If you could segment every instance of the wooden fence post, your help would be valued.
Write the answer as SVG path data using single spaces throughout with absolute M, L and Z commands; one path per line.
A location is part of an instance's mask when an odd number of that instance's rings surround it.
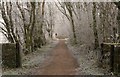
M 20 46 L 18 42 L 16 44 L 16 68 L 23 66 L 21 64 L 21 57 L 20 50 Z
M 110 69 L 112 73 L 114 70 L 114 45 L 111 45 L 111 52 L 110 61 L 110 65 L 111 69 Z
M 101 60 L 100 60 L 102 64 L 103 56 L 103 49 L 104 45 L 105 44 L 101 43 Z

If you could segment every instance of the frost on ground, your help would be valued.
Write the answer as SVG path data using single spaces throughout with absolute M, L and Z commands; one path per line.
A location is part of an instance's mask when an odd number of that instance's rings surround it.
M 41 47 L 43 48 L 40 48 L 36 51 L 25 56 L 23 56 L 22 61 L 22 67 L 21 68 L 17 68 L 13 69 L 3 68 L 2 73 L 4 75 L 26 75 L 30 73 L 28 72 L 32 72 L 31 71 L 36 69 L 40 66 L 41 66 L 44 60 L 50 57 L 50 55 L 49 55 L 51 51 L 52 48 L 55 47 L 58 42 L 59 41 L 52 41 L 51 43 L 47 44 L 48 45 Z
M 76 70 L 78 72 L 75 74 L 80 75 L 109 75 L 108 70 L 106 69 L 100 68 L 98 65 L 97 58 L 98 60 L 97 55 L 98 54 L 94 53 L 98 51 L 89 50 L 85 44 L 83 45 L 77 45 L 71 46 L 73 45 L 68 44 L 69 50 L 72 52 L 70 53 L 74 55 L 73 56 L 77 59 L 79 66 Z

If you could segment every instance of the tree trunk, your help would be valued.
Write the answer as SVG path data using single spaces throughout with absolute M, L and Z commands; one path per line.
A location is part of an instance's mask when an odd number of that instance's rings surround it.
M 118 23 L 118 30 L 119 40 L 119 44 L 120 42 L 120 8 L 118 11 L 118 15 L 117 19 Z
M 32 10 L 31 8 L 32 12 L 32 19 L 31 24 L 30 37 L 31 49 L 32 53 L 34 48 L 33 41 L 33 33 L 35 25 L 35 2 L 31 2 Z
M 70 16 L 70 20 L 72 28 L 74 41 L 74 44 L 77 44 L 77 42 L 76 38 L 77 40 L 76 35 L 75 26 L 73 18 L 73 12 L 71 3 L 65 3 L 66 5 L 66 7 L 68 11 Z
M 71 13 L 71 21 L 73 34 L 74 39 L 74 43 L 77 44 L 76 36 L 75 25 L 74 24 L 73 15 Z
M 119 41 L 120 44 L 120 0 L 119 2 L 115 2 L 113 3 L 117 6 L 118 10 L 118 18 L 117 16 L 118 24 L 118 29 Z
M 99 46 L 98 37 L 97 27 L 96 14 L 96 5 L 94 1 L 93 3 L 93 12 L 92 10 L 93 16 L 93 26 L 94 38 L 95 38 L 94 42 L 95 44 L 94 43 L 94 47 L 96 50 Z

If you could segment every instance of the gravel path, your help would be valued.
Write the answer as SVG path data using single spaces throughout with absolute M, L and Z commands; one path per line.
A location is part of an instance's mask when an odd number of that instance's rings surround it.
M 35 71 L 34 70 L 34 74 L 39 75 L 75 75 L 76 71 L 75 70 L 78 66 L 77 60 L 71 55 L 67 46 L 68 45 L 66 45 L 64 40 L 59 40 L 59 42 L 55 48 L 54 47 L 51 53 L 51 57 L 49 59 L 45 60 L 46 61 L 42 64 L 45 65 L 41 67 Z

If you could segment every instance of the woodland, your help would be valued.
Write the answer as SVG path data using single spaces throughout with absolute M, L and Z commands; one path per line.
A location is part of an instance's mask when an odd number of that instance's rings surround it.
M 4 36 L 7 39 L 8 43 L 15 43 L 19 45 L 21 55 L 21 59 L 28 55 L 37 51 L 42 52 L 38 50 L 40 49 L 47 45 L 56 40 L 63 39 L 67 39 L 67 43 L 65 44 L 70 44 L 67 46 L 72 46 L 68 49 L 75 51 L 74 48 L 78 52 L 82 52 L 86 53 L 87 57 L 90 54 L 96 58 L 96 62 L 100 65 L 102 65 L 101 60 L 101 47 L 103 44 L 108 45 L 114 45 L 120 47 L 120 2 L 59 2 L 61 1 L 55 2 L 47 2 L 44 0 L 41 2 L 34 2 L 30 1 L 26 2 L 1 2 L 0 5 L 0 15 L 1 19 L 0 24 L 0 31 Z M 119 60 L 118 69 L 120 68 L 120 62 Z M 117 74 L 118 76 L 118 71 L 117 69 L 117 73 L 113 73 L 116 75 Z M 23 64 L 21 61 L 21 65 Z M 115 64 L 112 66 L 116 66 Z

